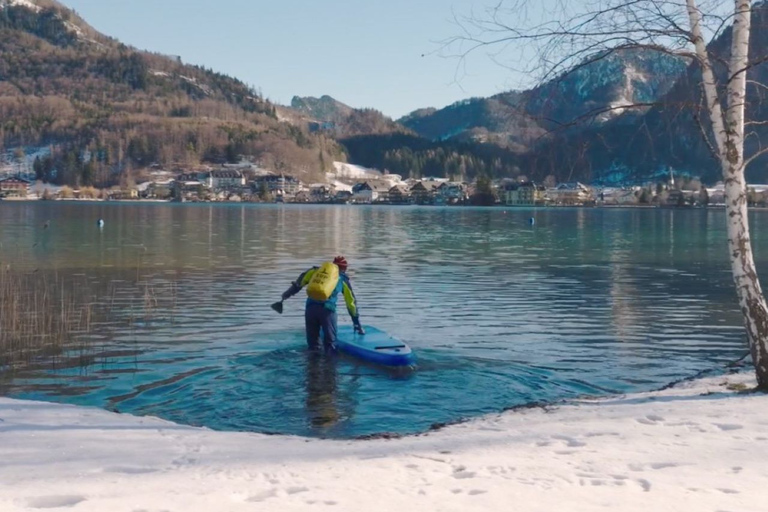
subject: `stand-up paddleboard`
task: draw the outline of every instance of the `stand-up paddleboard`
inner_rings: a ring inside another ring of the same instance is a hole
[[[347,325],[338,326],[337,339],[337,348],[342,352],[369,362],[389,366],[411,366],[416,364],[415,355],[407,344],[374,327],[364,326],[366,334],[360,335],[354,332],[353,326]]]

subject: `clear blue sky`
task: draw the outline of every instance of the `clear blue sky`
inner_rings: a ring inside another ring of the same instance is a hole
[[[453,13],[469,14],[473,8],[478,12],[492,0],[110,0],[59,0],[76,11],[97,30],[137,48],[181,56],[185,63],[198,64],[235,77],[261,90],[264,96],[280,104],[289,104],[292,96],[319,96],[327,94],[354,107],[373,107],[395,118],[421,107],[441,107],[468,97],[492,95],[521,85],[521,78],[480,52],[471,56],[457,75],[457,61],[434,53],[440,48],[439,41],[459,34],[460,30],[453,22]]]

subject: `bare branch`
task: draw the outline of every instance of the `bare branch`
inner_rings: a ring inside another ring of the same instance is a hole
[[[753,162],[758,158],[763,155],[768,153],[768,148],[762,148],[753,155],[747,159],[745,159],[745,161],[744,165],[745,169]]]
[[[758,59],[751,61],[744,67],[734,72],[728,79],[726,83],[729,83],[735,79],[741,74],[746,72],[751,69],[763,63],[768,62],[768,55],[764,55]]]

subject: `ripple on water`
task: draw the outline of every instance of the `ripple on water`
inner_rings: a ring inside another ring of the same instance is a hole
[[[723,212],[625,211],[552,209],[535,211],[536,226],[527,225],[531,211],[458,208],[391,208],[242,205],[79,205],[50,203],[0,206],[0,245],[19,247],[16,262],[88,284],[97,302],[109,304],[110,320],[94,322],[79,351],[33,362],[26,370],[0,377],[0,392],[14,396],[93,405],[213,428],[345,438],[384,432],[414,433],[430,427],[527,403],[655,388],[744,355],[741,321],[734,301],[725,245],[711,242],[722,236]],[[286,302],[283,316],[268,309],[302,270],[338,253],[346,254],[364,322],[384,329],[410,343],[418,355],[417,369],[398,373],[341,357],[314,357],[304,349],[302,300],[298,297]],[[104,231],[88,229],[93,218],[105,218]],[[57,218],[55,229],[39,231],[47,218]],[[765,240],[757,240],[756,255],[768,254]]]

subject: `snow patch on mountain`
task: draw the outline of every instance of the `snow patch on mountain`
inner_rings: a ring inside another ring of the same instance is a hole
[[[33,2],[29,0],[0,0],[0,8],[19,6],[20,7],[25,7],[36,12],[40,12],[41,8]]]
[[[647,75],[643,73],[634,66],[629,63],[624,70],[624,84],[615,100],[609,103],[610,110],[605,113],[600,120],[605,121],[609,119],[620,115],[631,109],[633,106],[637,105],[638,100],[636,97],[635,83],[647,83],[648,79]]]
[[[65,22],[65,26],[72,32],[77,35],[78,39],[87,39],[85,34],[83,30],[78,26],[70,22]]]
[[[383,175],[380,171],[344,162],[334,162],[334,167],[335,171],[328,173],[330,176],[339,179],[372,179],[379,178]]]
[[[204,94],[209,95],[213,95],[213,91],[208,86],[204,84],[200,84],[195,78],[189,77],[183,75],[179,75],[180,78],[200,89]]]

